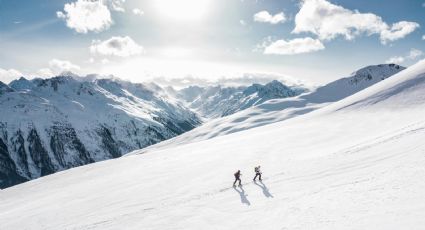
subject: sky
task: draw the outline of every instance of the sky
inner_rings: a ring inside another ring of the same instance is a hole
[[[425,33],[425,0],[26,0],[0,0],[0,80],[6,83],[23,75],[27,77],[49,77],[68,71],[83,75],[93,73],[115,76],[136,82],[142,82],[159,76],[163,79],[186,78],[218,79],[243,76],[248,73],[271,74],[303,80],[316,84],[323,84],[348,75],[355,70],[368,65],[386,63],[395,63],[405,66],[411,65],[424,57]]]

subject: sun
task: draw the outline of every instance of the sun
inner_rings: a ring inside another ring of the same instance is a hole
[[[208,9],[212,0],[154,0],[154,6],[158,11],[160,15],[167,18],[172,20],[191,21],[196,21],[200,20],[204,18],[208,11]]]

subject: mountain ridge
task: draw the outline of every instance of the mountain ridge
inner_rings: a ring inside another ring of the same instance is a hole
[[[229,116],[213,120],[202,126],[174,138],[147,148],[146,151],[152,148],[165,148],[182,144],[205,140],[223,135],[231,134],[253,128],[267,125],[306,114],[352,95],[358,92],[384,80],[404,70],[405,67],[393,64],[382,64],[378,65],[373,65],[362,68],[354,72],[347,77],[344,77],[297,96],[280,99],[271,99],[257,106],[252,107]]]
[[[217,85],[208,87],[192,86],[187,87],[180,90],[175,93],[175,97],[184,100],[187,104],[187,106],[195,110],[203,117],[210,118],[224,117],[260,104],[271,99],[293,97],[307,91],[307,89],[299,86],[288,86],[277,80],[273,80],[263,85],[254,83],[248,86],[242,86],[234,87]]]
[[[108,159],[120,157],[129,151],[147,146],[183,133],[199,125],[201,121],[196,115],[182,105],[171,99],[167,99],[146,88],[142,85],[124,85],[112,80],[81,81],[70,76],[60,76],[48,79],[35,79],[30,81],[22,78],[9,84],[16,89],[0,96],[0,104],[4,112],[0,116],[0,138],[2,142],[2,154],[8,163],[13,162],[16,168],[6,167],[0,169],[4,176],[0,179],[1,187],[9,186],[11,182],[3,182],[9,179],[7,175],[15,173],[26,180],[33,179],[66,169]],[[16,183],[23,182],[17,179]]]

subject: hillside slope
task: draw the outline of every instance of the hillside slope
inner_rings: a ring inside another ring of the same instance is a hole
[[[68,170],[0,191],[0,229],[222,229],[422,229],[425,223],[425,145],[422,141],[425,137],[425,60],[406,70],[359,93],[317,111],[285,121],[203,141],[161,150],[152,150],[145,154],[137,154]],[[237,168],[242,170],[244,187],[232,189],[233,173]],[[264,183],[252,183],[253,167],[262,164]]]
[[[227,115],[262,103],[272,98],[279,98],[295,96],[305,90],[299,87],[289,87],[276,80],[264,85],[254,84],[248,87],[199,87],[200,92],[194,91],[195,95],[191,98],[192,87],[177,92],[170,87],[163,88],[153,83],[140,84],[128,82],[117,79],[100,79],[96,74],[83,77],[70,73],[65,73],[61,76],[43,80],[39,79],[29,80],[21,78],[12,82],[8,85],[0,82],[0,106],[3,112],[0,116],[0,189],[66,169],[99,161],[118,157],[133,150],[142,148],[171,138],[188,131],[201,124],[201,118]],[[186,107],[190,100],[192,108]]]
[[[300,96],[280,99],[272,99],[258,105],[239,112],[226,117],[214,119],[188,132],[171,139],[147,148],[145,152],[152,148],[166,148],[192,142],[200,141],[249,129],[270,124],[288,119],[311,112],[318,109],[345,98],[384,80],[406,69],[401,66],[393,64],[382,64],[365,67],[354,72],[348,77],[337,80],[316,89],[311,92],[305,93]]]

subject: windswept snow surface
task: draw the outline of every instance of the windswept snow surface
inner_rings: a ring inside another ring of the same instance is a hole
[[[167,149],[151,150],[144,154],[138,154],[93,164],[61,172],[0,191],[0,229],[398,229],[422,229],[425,224],[425,127],[425,60],[408,69],[359,93],[321,109],[296,118],[224,136]],[[233,172],[241,168],[244,187],[232,188]],[[261,165],[264,178],[263,183],[252,183],[255,165]]]

